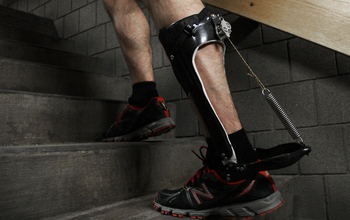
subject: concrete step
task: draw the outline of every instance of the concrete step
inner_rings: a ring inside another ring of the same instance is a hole
[[[88,142],[100,140],[100,133],[108,128],[117,118],[126,106],[125,102],[106,100],[82,98],[78,97],[21,92],[8,90],[0,90],[0,146],[17,145],[49,144],[56,143]]]
[[[126,220],[176,220],[180,218],[164,215],[154,209],[152,203],[155,194],[149,195],[122,201],[88,210],[81,212],[71,213],[59,216],[47,218],[44,220],[84,220],[88,219],[109,220],[121,219]],[[281,192],[285,202],[283,206],[276,210],[263,216],[259,216],[252,218],[255,220],[293,220],[293,199],[292,186],[293,178],[289,176],[273,176],[278,190]],[[206,218],[209,220],[225,220],[225,218],[218,216],[211,216]]]
[[[48,218],[55,216],[87,210],[136,197],[153,194],[164,188],[173,188],[180,187],[203,165],[190,150],[196,150],[206,142],[201,138],[185,138],[175,140],[131,142],[127,143],[90,143],[78,144],[0,147],[0,219],[25,220]],[[150,204],[149,196],[141,204]]]
[[[53,21],[49,19],[40,17],[32,14],[16,10],[9,8],[8,7],[0,6],[0,24],[4,24],[15,27],[27,30],[35,31],[36,32],[50,35],[57,36],[57,31],[56,29]]]
[[[93,57],[52,49],[30,45],[22,43],[16,41],[12,41],[0,39],[0,57],[2,57],[20,60],[54,66],[57,66],[69,69],[82,71],[102,74],[111,75],[115,75],[115,62],[110,62],[110,60],[114,61],[113,56],[111,59],[104,59],[97,57]]]
[[[60,38],[57,36],[49,35],[36,32],[31,30],[27,30],[16,27],[6,24],[0,24],[0,39],[9,39],[14,41],[18,41],[29,44],[33,45],[37,45],[43,47],[70,52],[75,52],[75,42],[71,40],[67,40]]]
[[[124,78],[94,74],[90,72],[71,70],[64,68],[44,65],[0,57],[0,89],[7,90],[52,94],[85,97],[101,99],[120,100],[124,100],[131,95],[131,81],[129,77]]]

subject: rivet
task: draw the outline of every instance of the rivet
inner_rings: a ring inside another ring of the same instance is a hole
[[[174,55],[171,55],[170,58],[172,60],[174,60]]]

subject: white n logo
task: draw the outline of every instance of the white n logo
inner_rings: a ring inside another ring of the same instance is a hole
[[[203,204],[202,203],[198,197],[198,195],[209,199],[213,199],[214,198],[207,188],[205,184],[203,182],[202,185],[203,190],[204,188],[205,193],[196,189],[192,189],[191,192],[193,196],[199,205]]]

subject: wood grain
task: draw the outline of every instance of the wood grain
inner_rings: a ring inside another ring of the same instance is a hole
[[[289,33],[313,42],[339,52],[350,56],[350,0],[267,0],[203,0],[203,2],[230,11],[234,13]]]

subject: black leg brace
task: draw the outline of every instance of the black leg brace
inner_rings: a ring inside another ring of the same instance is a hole
[[[240,163],[236,157],[235,148],[230,141],[226,132],[207,95],[202,81],[195,65],[195,57],[200,47],[210,43],[218,43],[223,46],[225,52],[225,46],[223,40],[227,37],[224,31],[225,25],[222,25],[222,16],[210,15],[205,8],[198,14],[187,17],[176,22],[168,28],[162,28],[159,34],[159,38],[172,65],[176,77],[188,96],[193,98],[194,103],[198,109],[202,119],[211,136],[212,141],[220,155],[225,167],[221,175],[228,181],[234,181],[239,180],[256,175],[259,171],[283,168],[293,164],[306,154],[310,152],[310,148],[300,144],[294,143],[281,145],[267,150],[257,149],[256,153],[260,161],[251,163]]]
[[[164,28],[160,30],[159,38],[169,58],[176,76],[179,82],[189,97],[192,97],[195,104],[198,109],[215,145],[220,153],[223,161],[226,161],[232,159],[232,162],[236,162],[236,156],[228,136],[211,103],[208,97],[194,62],[195,57],[197,52],[201,46],[211,43],[220,43],[225,49],[225,46],[222,40],[225,38],[225,34],[221,32],[221,38],[216,28],[222,23],[217,16],[210,15],[205,8],[200,14],[187,17],[171,25],[168,29]]]

